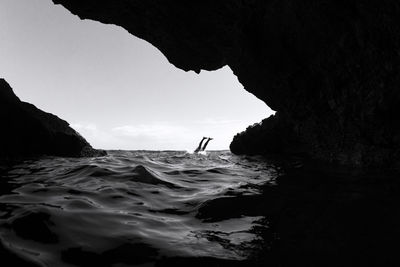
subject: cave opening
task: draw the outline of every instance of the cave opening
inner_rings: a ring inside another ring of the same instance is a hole
[[[201,136],[213,136],[214,141],[210,149],[220,150],[228,148],[233,136],[251,124],[259,122],[273,113],[262,101],[246,91],[228,67],[212,72],[203,71],[199,74],[180,70],[170,64],[160,51],[150,44],[131,35],[122,28],[87,20],[82,21],[62,7],[53,5],[52,1],[30,0],[3,0],[0,5],[0,31],[2,38],[0,53],[1,67],[0,72],[12,86],[19,97],[23,100],[34,104],[41,109],[54,114],[66,120],[96,148],[109,149],[193,150]]]

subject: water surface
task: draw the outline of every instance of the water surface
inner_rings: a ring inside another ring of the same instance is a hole
[[[258,158],[233,156],[229,151],[216,151],[203,154],[193,154],[181,151],[152,152],[148,151],[110,151],[107,156],[95,158],[65,158],[51,157],[27,161],[15,166],[2,175],[0,203],[0,236],[3,247],[28,260],[43,266],[86,266],[91,263],[101,266],[118,266],[150,264],[163,259],[176,257],[193,258],[211,258],[236,261],[242,261],[253,257],[260,248],[260,237],[255,230],[266,227],[265,218],[259,214],[245,215],[235,211],[234,199],[244,199],[259,195],[261,186],[274,181],[276,170],[273,166]],[[232,210],[227,216],[219,216],[226,209]]]

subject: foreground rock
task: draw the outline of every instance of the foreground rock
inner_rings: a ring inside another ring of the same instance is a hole
[[[203,1],[119,0],[98,1],[90,0],[53,0],[81,17],[122,26],[131,33],[150,42],[162,51],[173,65],[184,70],[214,70],[228,64],[246,89],[275,110],[279,116],[276,120],[285,120],[281,123],[288,126],[287,132],[294,132],[300,141],[307,145],[306,153],[313,158],[344,164],[363,166],[369,165],[392,166],[400,161],[400,104],[400,78],[399,74],[400,60],[400,2],[395,0],[347,1],[330,0],[326,1],[314,0],[303,2],[291,0],[270,1],[236,0]],[[262,151],[268,151],[268,142],[261,141]],[[244,146],[249,138],[241,138]]]
[[[62,120],[56,116],[40,110],[33,105],[22,101],[16,96],[9,85],[4,79],[0,79],[0,121],[1,125],[0,138],[0,159],[12,159],[30,156],[44,155],[67,156],[75,157],[84,156],[93,156],[105,154],[105,152],[93,149],[87,141],[74,130],[69,125],[66,121]]]
[[[284,154],[288,155],[305,156],[309,150],[306,144],[303,142],[292,128],[289,122],[288,123],[278,115],[273,115],[259,123],[250,126],[243,132],[236,135],[231,143],[230,148],[231,151],[236,154],[258,155]]]
[[[253,196],[245,195],[222,197],[205,202],[200,208],[196,217],[204,221],[215,223],[235,217],[263,215],[269,227],[265,228],[254,228],[254,233],[262,235],[264,248],[260,252],[254,263],[243,264],[243,266],[327,266],[331,267],[346,266],[400,266],[400,259],[397,251],[400,234],[399,228],[400,218],[400,186],[397,173],[372,172],[368,173],[351,173],[350,172],[317,170],[306,165],[294,167],[279,166],[278,175],[271,184],[266,184],[261,187],[262,194]]]

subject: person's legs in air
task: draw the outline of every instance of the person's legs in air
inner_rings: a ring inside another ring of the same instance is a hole
[[[202,137],[204,138],[200,141],[199,145],[194,152],[196,153],[200,151],[201,151],[202,143],[203,143],[205,139],[208,139],[206,137]]]
[[[209,142],[210,141],[214,139],[209,137],[208,139],[201,150],[202,151],[204,151],[206,148]]]

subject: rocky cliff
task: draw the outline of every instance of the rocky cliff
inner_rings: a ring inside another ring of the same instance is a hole
[[[265,124],[257,134],[251,130],[236,136],[231,146],[232,152],[249,154],[293,151],[299,142],[303,144],[297,150],[313,158],[344,164],[363,166],[367,165],[392,166],[399,162],[400,132],[399,118],[400,114],[399,70],[400,44],[400,2],[395,0],[311,0],[305,1],[283,0],[204,0],[200,1],[168,0],[110,0],[106,1],[84,0],[52,0],[57,4],[61,4],[75,14],[83,18],[122,26],[132,34],[148,41],[161,50],[171,63],[184,70],[214,70],[228,64],[244,87],[277,112],[277,116],[264,122]],[[283,140],[279,132],[271,133],[272,129],[283,129],[294,141]]]
[[[0,79],[0,120],[1,124],[0,139],[0,159],[12,159],[30,156],[46,155],[65,156],[70,156],[74,157],[81,156],[91,156],[104,154],[104,152],[93,149],[87,141],[74,130],[70,127],[68,123],[54,115],[42,111],[31,104],[21,101],[14,93],[9,85],[4,79]]]

